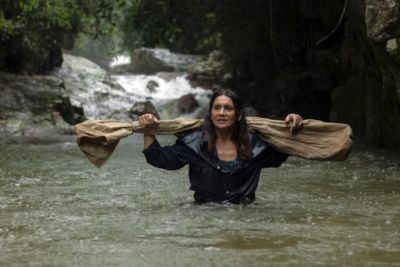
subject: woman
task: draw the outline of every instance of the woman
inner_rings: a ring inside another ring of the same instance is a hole
[[[236,94],[228,89],[219,89],[213,94],[210,100],[209,109],[202,129],[198,131],[193,131],[178,139],[174,145],[161,147],[154,135],[144,134],[144,154],[148,163],[156,167],[171,170],[179,169],[189,163],[189,169],[190,189],[194,191],[194,198],[197,203],[213,202],[224,203],[245,204],[253,202],[260,175],[261,169],[267,167],[278,167],[287,159],[288,155],[276,151],[266,143],[260,140],[255,134],[248,131],[244,110]],[[145,114],[139,117],[139,122],[147,128],[157,127],[158,119],[152,114]],[[302,117],[296,114],[289,114],[286,118],[287,123],[292,123],[292,130],[302,126]]]

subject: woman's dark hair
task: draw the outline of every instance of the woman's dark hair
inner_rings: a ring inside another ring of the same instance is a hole
[[[248,130],[245,113],[241,102],[239,98],[236,93],[229,89],[217,89],[213,94],[210,99],[208,113],[205,117],[202,132],[202,136],[206,139],[207,143],[208,152],[210,153],[215,150],[216,144],[216,133],[215,128],[211,120],[211,114],[214,102],[217,97],[221,96],[225,96],[229,97],[232,101],[234,106],[236,119],[234,126],[232,137],[237,146],[239,158],[243,160],[249,160],[252,158],[252,154]]]

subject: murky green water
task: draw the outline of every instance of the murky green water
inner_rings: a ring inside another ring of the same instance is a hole
[[[16,144],[0,145],[0,266],[400,266],[400,156],[382,151],[354,151],[347,161],[334,163],[308,161],[292,158],[279,169],[268,169],[263,172],[257,195],[258,203],[247,206],[193,205],[185,169],[172,172],[156,169],[146,164],[142,155],[142,136],[133,136],[121,143],[106,166],[99,170],[90,164],[72,141],[58,144]]]

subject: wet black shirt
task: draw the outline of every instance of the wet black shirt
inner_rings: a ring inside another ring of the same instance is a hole
[[[203,152],[207,142],[201,138],[201,132],[195,131],[184,136],[178,139],[174,145],[170,146],[161,146],[156,139],[147,149],[143,151],[148,163],[156,167],[171,170],[178,170],[189,163],[189,169],[190,189],[194,191],[194,200],[199,203],[212,202],[249,203],[255,200],[255,193],[259,180],[261,169],[267,167],[278,167],[287,159],[288,155],[279,152],[275,150],[267,144],[259,139],[255,134],[251,134],[251,141],[252,145],[253,159],[249,161],[240,161],[232,171],[227,171],[220,167],[222,163],[218,158],[216,153],[209,155]]]

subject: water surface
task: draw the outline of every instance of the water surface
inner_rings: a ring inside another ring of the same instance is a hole
[[[291,158],[279,169],[264,169],[257,193],[257,202],[248,206],[198,205],[193,204],[192,194],[188,189],[187,168],[177,171],[166,171],[153,168],[146,163],[142,154],[142,137],[137,135],[122,141],[109,161],[101,170],[92,166],[79,150],[73,141],[53,144],[0,144],[0,266],[400,266],[400,156],[386,151],[355,150],[345,162],[320,162]],[[160,138],[162,143],[172,143],[171,138]]]

